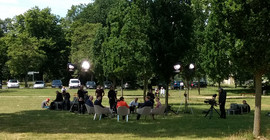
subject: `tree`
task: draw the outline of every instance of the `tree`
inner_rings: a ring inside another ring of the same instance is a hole
[[[46,58],[45,53],[45,52],[39,49],[40,45],[37,38],[33,37],[31,37],[27,34],[25,33],[21,33],[23,34],[19,34],[16,36],[11,36],[7,42],[8,48],[7,54],[9,58],[8,62],[7,60],[7,65],[10,70],[10,73],[14,76],[23,76],[25,80],[25,87],[27,87],[27,75],[28,71],[33,71],[39,69],[42,63],[45,59]]]
[[[6,37],[0,37],[0,79],[3,79],[4,75],[4,69],[6,69],[6,67],[5,63],[6,63],[8,59],[7,52],[8,47],[5,41],[6,39]]]
[[[215,82],[217,82],[219,87],[221,83],[224,79],[228,78],[231,72],[230,71],[230,62],[229,49],[231,46],[230,40],[228,36],[230,35],[221,31],[224,27],[224,25],[220,24],[219,24],[217,19],[218,17],[219,11],[215,11],[214,7],[211,4],[211,13],[208,20],[205,33],[205,46],[201,48],[201,51],[204,57],[203,58],[202,64],[208,76]]]
[[[148,81],[152,76],[153,74],[152,69],[152,65],[150,57],[151,53],[151,48],[149,43],[148,30],[150,26],[150,21],[149,12],[146,8],[145,1],[141,0],[137,0],[136,2],[131,3],[131,6],[126,9],[128,11],[124,19],[124,25],[121,31],[121,37],[124,42],[126,42],[128,50],[126,55],[128,56],[132,56],[130,62],[131,60],[131,64],[129,68],[129,73],[135,73],[137,77],[141,77],[143,78],[138,78],[139,80],[143,80],[144,86],[143,99],[145,99],[147,86],[148,85]],[[140,7],[139,9],[140,5],[144,5],[141,8]]]
[[[41,76],[45,76],[46,79],[59,78],[63,76],[63,72],[66,68],[69,53],[69,49],[67,47],[67,41],[65,40],[65,36],[61,26],[59,17],[52,14],[50,9],[46,8],[41,10],[37,7],[34,7],[23,14],[19,15],[14,18],[14,28],[9,33],[14,35],[21,34],[26,34],[30,37],[37,38],[39,44],[40,42],[39,48],[46,53],[46,60],[42,62],[42,67],[43,68],[39,69]]]
[[[70,59],[73,64],[80,66],[82,62],[83,61],[85,60],[90,61],[91,64],[93,59],[91,56],[91,49],[94,45],[94,42],[97,30],[102,27],[101,24],[97,24],[87,23],[83,25],[78,25],[76,29],[75,27],[71,38],[71,52]],[[78,70],[81,71],[81,69],[82,68],[78,67]]]
[[[205,41],[205,31],[207,20],[209,17],[209,4],[208,0],[192,0],[192,5],[194,16],[193,32],[192,43],[195,46],[193,50],[191,50],[190,55],[191,56],[192,56],[193,63],[197,64],[196,65],[195,77],[196,75],[198,82],[198,93],[200,96],[200,81],[204,75],[206,75],[205,71],[203,67],[203,59],[204,55],[205,54],[201,53],[201,49],[204,47]]]
[[[170,81],[174,74],[174,69],[173,67],[175,63],[179,61],[184,57],[187,50],[191,48],[190,43],[191,39],[192,27],[192,11],[188,2],[188,1],[168,0],[169,1],[159,0],[155,0],[151,6],[150,12],[151,22],[152,27],[150,27],[149,34],[150,42],[152,49],[152,59],[154,63],[154,70],[157,76],[161,79],[166,83],[166,98],[165,102],[168,107],[168,86]]]
[[[230,51],[232,59],[232,64],[239,66],[239,68],[245,69],[253,73],[255,80],[255,86],[256,88],[254,120],[253,135],[256,137],[260,135],[260,131],[261,125],[260,121],[261,109],[261,97],[262,75],[266,73],[270,68],[270,55],[269,40],[270,24],[269,19],[270,15],[269,10],[270,5],[270,1],[262,1],[258,0],[248,1],[227,1],[223,0],[221,1],[213,0],[212,4],[216,13],[217,11],[217,23],[225,26],[222,30],[223,31],[231,34],[231,41],[234,46],[230,48]]]

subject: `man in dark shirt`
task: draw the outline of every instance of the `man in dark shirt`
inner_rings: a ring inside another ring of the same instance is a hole
[[[64,98],[63,105],[63,110],[69,110],[70,108],[70,95],[67,91],[66,93],[66,89],[65,91],[64,89],[62,93]]]
[[[61,93],[58,91],[56,91],[56,100],[55,98],[54,102],[62,102],[63,100],[63,98],[62,93]]]
[[[116,102],[116,93],[114,89],[115,88],[111,86],[110,89],[110,91],[108,93],[109,102],[110,106],[110,109],[113,109],[115,112],[116,108],[115,110]]]
[[[93,102],[93,96],[89,96],[89,98],[86,102],[85,104],[86,104],[91,107],[94,107]]]
[[[82,86],[84,85],[80,86],[80,88],[77,93],[78,98],[79,102],[79,108],[78,106],[79,112],[80,113],[84,114],[85,112],[85,107],[84,103],[85,99],[84,101],[85,94],[88,92],[83,90],[85,89],[83,89],[84,87]]]
[[[152,90],[151,88],[147,94],[147,96],[151,97],[150,98],[150,100],[154,105],[154,101],[155,97],[152,91]]]
[[[101,98],[100,102],[102,102],[102,99],[105,94],[104,90],[102,89],[100,85],[98,85],[95,93],[96,97],[101,96]]]
[[[102,100],[101,96],[98,96],[94,103],[94,105],[98,105],[102,107],[103,108],[105,109],[103,110],[105,113],[106,114],[102,114],[102,116],[103,118],[108,116],[104,115],[107,114],[111,114],[112,113],[110,109],[106,107],[104,107],[101,103],[101,98]]]
[[[94,105],[98,105],[102,107],[102,108],[106,108],[101,104],[101,98],[102,100],[101,96],[97,96],[97,98],[94,103]]]
[[[142,108],[146,106],[153,107],[153,103],[149,100],[152,98],[148,96],[145,98],[145,102],[139,107]],[[137,114],[137,120],[139,120],[141,115],[139,114]]]
[[[223,90],[223,88],[219,88],[219,99],[220,111],[221,113],[220,118],[226,119],[225,105],[226,101],[226,95],[227,95],[226,91]]]

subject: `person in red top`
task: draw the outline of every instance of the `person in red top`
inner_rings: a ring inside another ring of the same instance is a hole
[[[124,97],[120,97],[120,99],[117,103],[116,109],[117,108],[121,106],[127,106],[125,107],[129,108],[128,104],[124,101]]]
[[[124,101],[124,97],[120,97],[120,99],[117,103],[116,109],[117,108],[121,106],[127,106],[125,107],[129,108],[128,104]],[[125,120],[125,116],[122,116],[123,120]]]

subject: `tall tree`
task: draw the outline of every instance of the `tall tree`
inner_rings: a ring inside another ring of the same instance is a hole
[[[207,0],[192,0],[192,7],[194,15],[193,34],[192,40],[192,44],[195,46],[193,50],[191,50],[190,55],[190,56],[194,56],[192,57],[193,63],[197,64],[196,65],[195,77],[196,75],[198,82],[198,94],[200,94],[200,81],[205,74],[206,76],[203,66],[203,62],[202,62],[204,55],[205,54],[201,53],[201,49],[204,47],[205,41],[205,31],[207,20],[209,17],[209,1]]]
[[[42,65],[42,69],[39,69],[40,73],[47,77],[49,79],[55,78],[59,78],[63,76],[63,71],[66,67],[67,62],[69,53],[69,49],[67,48],[67,44],[64,33],[60,24],[60,18],[52,14],[50,9],[46,8],[41,10],[37,7],[34,7],[22,15],[16,16],[14,20],[14,29],[9,33],[13,34],[28,33],[29,37],[33,37],[38,39],[41,47],[39,49],[43,50],[46,54],[46,59]]]
[[[87,23],[86,24],[77,26],[77,28],[75,28],[71,37],[71,50],[70,59],[72,63],[77,65],[79,66],[85,60],[90,61],[91,65],[93,59],[91,56],[91,51],[94,44],[94,42],[97,30],[103,26],[101,24],[97,24]],[[82,68],[78,67],[78,70],[81,71],[81,69]],[[91,72],[93,68],[91,66]]]
[[[228,78],[231,72],[230,71],[230,56],[229,49],[231,46],[230,40],[227,33],[221,32],[224,27],[224,25],[218,23],[218,17],[219,11],[215,11],[215,7],[211,5],[211,13],[208,20],[205,33],[205,46],[201,48],[201,52],[203,55],[203,62],[202,64],[208,76],[215,82],[217,82],[219,87],[221,83],[224,79]]]
[[[138,77],[142,77],[137,79],[142,80],[143,80],[144,86],[144,90],[143,94],[145,98],[146,94],[146,89],[148,84],[148,80],[152,77],[153,72],[152,71],[152,65],[150,57],[151,53],[151,48],[149,43],[148,30],[150,26],[150,21],[149,12],[146,8],[146,2],[143,0],[137,0],[136,2],[132,2],[130,8],[129,6],[126,10],[128,11],[123,21],[124,21],[124,25],[121,32],[121,39],[125,42],[126,42],[128,50],[126,55],[128,56],[132,56],[131,59],[131,63],[129,68],[130,73],[135,73]],[[140,6],[143,5],[142,7]]]
[[[157,74],[162,80],[166,82],[166,99],[165,101],[167,107],[168,105],[168,86],[170,81],[174,74],[174,70],[173,65],[177,62],[182,58],[190,47],[190,41],[192,30],[192,12],[189,1],[169,0],[166,1],[162,0],[155,0],[151,7],[151,20],[150,24],[153,26],[150,29],[150,42],[152,49],[152,57],[154,64],[154,69]]]
[[[9,59],[7,63],[8,68],[9,66],[10,72],[13,76],[23,76],[24,78],[25,83],[25,87],[27,87],[27,75],[28,71],[32,71],[40,68],[40,67],[42,63],[45,59],[46,57],[45,52],[39,49],[40,45],[37,38],[33,37],[31,37],[26,33],[21,33],[16,36],[12,36],[8,38],[7,45],[9,46],[7,51]]]
[[[213,0],[212,4],[216,13],[217,11],[217,18],[218,24],[224,25],[223,31],[231,34],[231,41],[233,42],[234,46],[230,48],[231,51],[232,63],[240,68],[248,70],[253,73],[255,80],[255,86],[256,88],[254,120],[253,135],[256,137],[260,135],[261,129],[261,111],[262,75],[269,71],[270,67],[270,47],[269,49],[270,41],[269,42],[270,34],[270,21],[269,23],[270,15],[269,9],[270,5],[270,1],[262,1],[258,0],[246,1],[237,1]]]

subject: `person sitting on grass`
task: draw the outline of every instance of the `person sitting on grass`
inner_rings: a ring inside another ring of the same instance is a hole
[[[243,112],[248,113],[250,112],[250,107],[247,103],[246,100],[244,100],[242,101],[243,105]]]
[[[145,102],[138,108],[142,108],[146,106],[153,107],[153,103],[149,100],[152,98],[148,96],[146,97],[145,98]],[[137,114],[137,120],[139,120],[141,116],[141,114]]]
[[[50,99],[48,97],[47,99],[43,101],[41,107],[44,108],[49,109],[49,103]]]
[[[121,106],[127,106],[125,107],[129,108],[128,104],[124,101],[124,97],[120,97],[120,99],[117,103],[116,109]],[[123,117],[123,120],[125,120],[125,116],[121,116]]]

